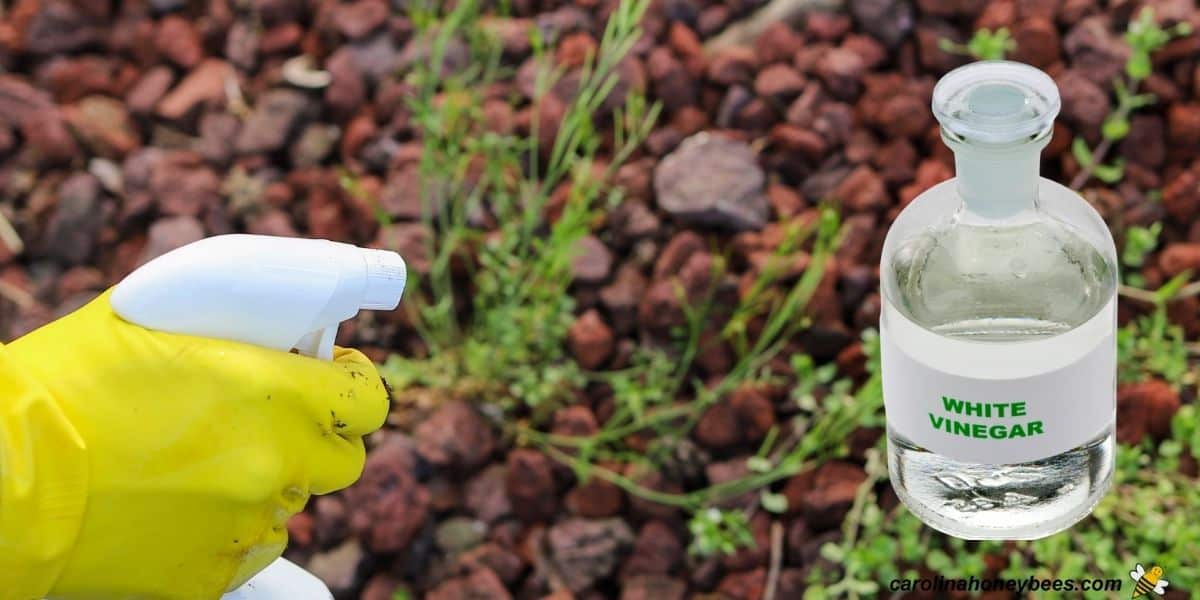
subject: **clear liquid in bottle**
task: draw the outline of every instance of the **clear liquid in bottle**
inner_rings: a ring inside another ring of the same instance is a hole
[[[945,76],[934,92],[934,110],[942,124],[944,141],[956,152],[957,178],[930,189],[907,207],[890,229],[881,267],[884,304],[881,326],[885,402],[888,410],[889,469],[898,496],[924,522],[946,533],[968,539],[1034,539],[1062,530],[1087,515],[1110,485],[1114,459],[1116,262],[1112,239],[1100,217],[1075,192],[1038,176],[1039,154],[1047,142],[1059,102],[1055,85],[1043,72],[1013,62],[981,62],[961,68]]]

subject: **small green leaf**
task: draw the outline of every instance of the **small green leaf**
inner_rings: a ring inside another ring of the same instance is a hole
[[[759,456],[754,456],[747,458],[746,463],[748,470],[757,473],[764,473],[770,471],[772,467],[771,461],[766,458]]]
[[[1135,48],[1131,53],[1129,58],[1125,66],[1125,71],[1133,80],[1138,81],[1145,79],[1150,75],[1152,70],[1150,57],[1148,52]]]
[[[1102,126],[1102,134],[1104,138],[1113,141],[1121,140],[1127,136],[1130,130],[1130,123],[1128,119],[1122,116],[1115,114],[1111,114],[1105,120]]]
[[[1094,161],[1092,152],[1086,141],[1080,137],[1075,137],[1072,143],[1071,150],[1074,157],[1081,167],[1086,168],[1092,165]]]
[[[1123,178],[1124,172],[1124,161],[1119,159],[1108,165],[1097,165],[1093,167],[1093,173],[1095,177],[1105,183],[1113,184],[1118,182]]]
[[[782,494],[772,493],[764,489],[761,494],[761,504],[766,511],[776,514],[782,514],[787,512],[789,505],[787,498]]]

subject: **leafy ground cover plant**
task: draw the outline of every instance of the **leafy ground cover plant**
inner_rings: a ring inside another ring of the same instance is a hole
[[[1102,142],[1093,150],[1084,139],[1077,137],[1072,142],[1071,151],[1082,170],[1071,180],[1070,188],[1078,190],[1093,176],[1105,183],[1115,183],[1124,176],[1124,162],[1121,158],[1105,163],[1114,144],[1127,136],[1130,129],[1129,117],[1135,110],[1153,104],[1156,100],[1153,94],[1139,93],[1139,87],[1152,71],[1150,54],[1167,44],[1172,38],[1189,35],[1193,32],[1190,24],[1182,22],[1168,29],[1163,28],[1157,23],[1152,7],[1144,7],[1136,19],[1130,21],[1124,37],[1130,48],[1130,54],[1124,66],[1124,74],[1114,80],[1113,86],[1117,102],[1116,108],[1105,119],[1101,127]]]

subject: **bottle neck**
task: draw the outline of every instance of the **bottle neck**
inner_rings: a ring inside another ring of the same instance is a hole
[[[1037,210],[1037,194],[1040,175],[1040,152],[1049,140],[1049,135],[1028,143],[999,149],[982,147],[956,141],[946,141],[955,152],[956,179],[958,192],[963,201],[963,211],[976,220],[992,222],[1010,220]]]

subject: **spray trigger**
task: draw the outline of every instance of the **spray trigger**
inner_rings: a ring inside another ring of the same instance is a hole
[[[324,360],[333,360],[332,352],[338,326],[336,324],[325,328],[311,332],[303,336],[295,345],[295,349],[302,354],[315,357]]]

